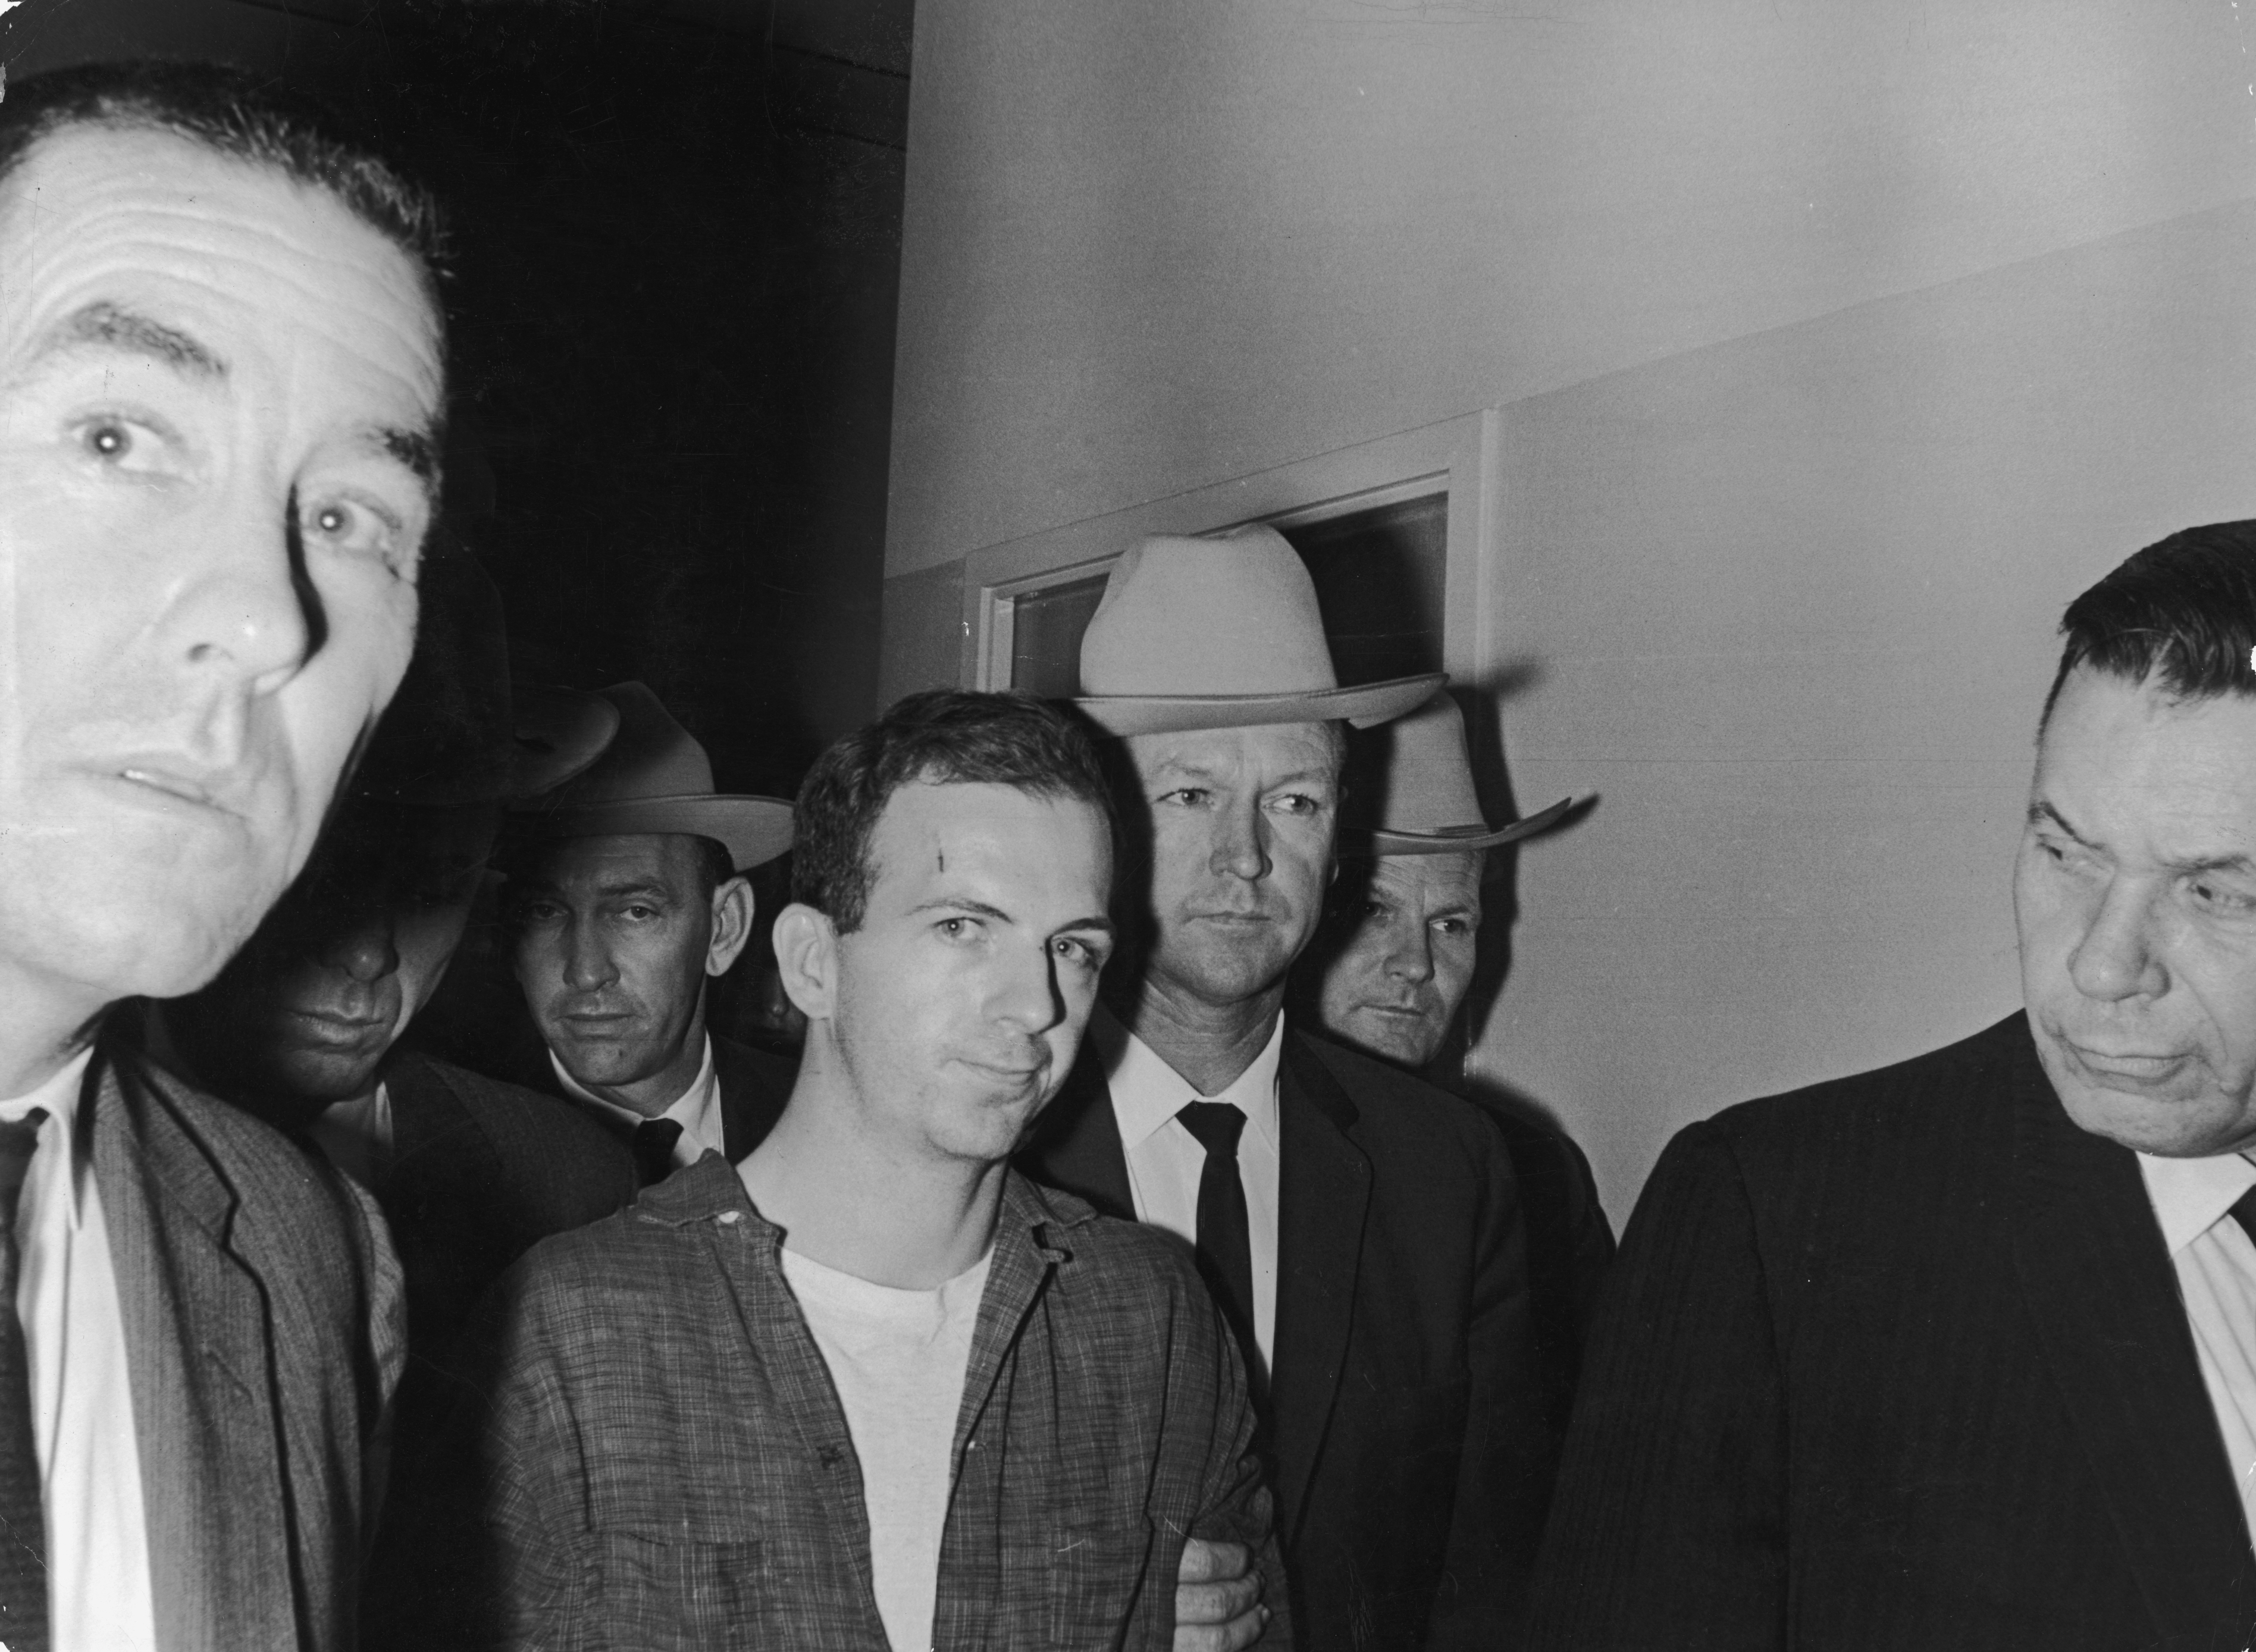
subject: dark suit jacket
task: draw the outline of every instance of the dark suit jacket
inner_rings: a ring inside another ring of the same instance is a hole
[[[450,1647],[789,1648],[789,1652],[862,1652],[885,1645],[870,1577],[868,1516],[851,1435],[824,1362],[781,1270],[781,1232],[760,1218],[732,1169],[709,1154],[599,1225],[542,1243],[504,1281],[493,1302],[490,1404],[463,1414],[466,1437],[448,1459],[475,1467],[477,1487],[422,1521],[453,1622],[425,1623],[404,1644]],[[1279,1592],[1269,1501],[1249,1449],[1253,1421],[1228,1333],[1179,1246],[1010,1177],[955,1425],[955,1473],[936,1576],[935,1646],[1027,1652],[1097,1646],[1160,1652],[1171,1643],[1175,1576],[1187,1536],[1247,1543]],[[1267,1643],[1286,1641],[1281,1613]]]
[[[201,1094],[107,1041],[88,1068],[81,1112],[117,1283],[134,1405],[159,1645],[167,1652],[237,1652],[245,1648],[343,1648],[352,1644],[362,1553],[376,1503],[370,1467],[405,1351],[400,1272],[371,1200],[323,1163],[250,1115]]]
[[[1546,1411],[1554,1436],[1563,1439],[1601,1286],[1616,1250],[1616,1239],[1601,1202],[1587,1158],[1571,1138],[1474,1094],[1470,1098],[1484,1106],[1504,1135],[1518,1184],[1526,1238],[1533,1340],[1545,1383]]]
[[[406,1281],[412,1358],[418,1367],[443,1365],[474,1304],[508,1267],[541,1238],[593,1222],[633,1200],[637,1186],[631,1152],[578,1106],[413,1053],[402,1052],[384,1075],[392,1107],[393,1149],[391,1164],[377,1192],[401,1259]]]
[[[1648,1183],[1609,1280],[1582,1387],[1538,1584],[1534,1645],[1622,1652],[1640,1648],[2154,1649],[2242,1648],[2256,1627],[2256,1561],[2165,1247],[2133,1153],[2074,1126],[2046,1080],[2021,1014],[1967,1041],[1900,1066],[1730,1110],[1678,1134]]]
[[[1512,1170],[1493,1122],[1472,1105],[1369,1058],[1288,1030],[1280,1066],[1280,1271],[1267,1437],[1298,1643],[1307,1649],[1496,1646],[1519,1620],[1547,1489],[1549,1458],[1530,1333],[1524,1242]],[[1085,1045],[1082,1062],[1041,1119],[1020,1164],[1037,1178],[1081,1195],[1104,1213],[1133,1218],[1124,1148],[1094,1049]]]

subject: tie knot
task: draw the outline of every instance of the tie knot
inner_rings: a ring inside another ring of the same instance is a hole
[[[684,1131],[680,1121],[669,1119],[645,1119],[635,1127],[632,1149],[639,1176],[645,1185],[665,1179],[672,1171],[674,1148]]]
[[[1247,1117],[1244,1112],[1231,1104],[1196,1100],[1182,1107],[1175,1117],[1199,1140],[1209,1156],[1235,1161],[1237,1144]]]
[[[45,1109],[34,1108],[18,1121],[0,1123],[0,1192],[11,1197],[25,1181],[36,1147],[39,1131],[46,1116]]]

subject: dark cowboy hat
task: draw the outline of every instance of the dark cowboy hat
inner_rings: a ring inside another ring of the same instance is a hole
[[[634,681],[600,691],[618,716],[617,734],[598,761],[551,798],[528,809],[525,825],[537,837],[570,837],[652,833],[701,836],[724,844],[737,870],[747,870],[777,858],[791,847],[793,805],[786,800],[758,796],[716,794],[709,756],[645,685]]]

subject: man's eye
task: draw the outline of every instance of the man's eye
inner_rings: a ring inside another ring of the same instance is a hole
[[[1204,802],[1209,794],[1206,788],[1187,787],[1176,788],[1162,794],[1157,801],[1163,803],[1173,803],[1186,807],[1194,807]]]
[[[1472,926],[1466,919],[1451,917],[1435,921],[1433,926],[1437,932],[1445,935],[1456,936],[1471,933]]]
[[[103,415],[83,421],[73,432],[77,446],[85,455],[104,468],[133,476],[157,476],[172,470],[162,434],[138,421],[115,415]]]
[[[300,532],[306,541],[351,554],[391,557],[400,533],[400,522],[390,512],[365,501],[335,498],[310,503],[301,509]]]
[[[1321,801],[1306,794],[1288,794],[1273,800],[1273,807],[1282,812],[1294,815],[1308,815],[1318,811],[1322,806]]]
[[[2256,910],[2256,901],[2248,892],[2222,882],[2210,879],[2199,879],[2189,884],[2190,892],[2201,904],[2218,912],[2237,914]]]
[[[975,937],[981,927],[977,919],[968,916],[957,915],[940,919],[935,925],[937,931],[945,938],[951,940],[967,940]]]

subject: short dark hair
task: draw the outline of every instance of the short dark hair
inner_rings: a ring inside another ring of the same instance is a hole
[[[2070,672],[2083,667],[2136,684],[2154,680],[2164,694],[2177,701],[2196,701],[2229,695],[2256,696],[2256,519],[2189,527],[2140,550],[2070,603],[2059,627],[2067,641],[2039,724],[2042,729]]]
[[[1110,823],[1110,801],[1095,751],[1082,727],[1062,710],[1025,693],[938,689],[906,695],[866,727],[835,742],[819,757],[799,791],[794,822],[793,898],[828,915],[842,935],[860,927],[876,875],[869,844],[892,794],[906,784],[1000,784],[1044,798],[1086,801]]]
[[[406,253],[420,271],[435,315],[441,312],[435,284],[445,265],[445,230],[436,199],[325,106],[236,69],[211,64],[138,60],[88,64],[39,74],[10,84],[0,103],[0,182],[4,182],[43,139],[75,126],[169,133],[225,156],[274,169],[300,184],[324,191]]]
[[[697,886],[701,896],[709,901],[722,886],[738,874],[731,851],[718,840],[694,834],[692,843],[697,856]]]

